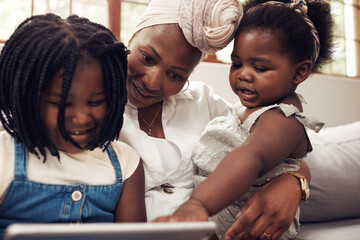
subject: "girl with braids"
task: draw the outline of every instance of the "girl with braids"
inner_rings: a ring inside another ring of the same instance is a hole
[[[295,92],[298,85],[305,80],[324,63],[330,59],[332,43],[332,20],[329,3],[324,1],[308,1],[303,0],[266,2],[257,0],[250,0],[243,5],[245,13],[235,36],[234,47],[231,57],[232,61],[229,78],[231,87],[240,100],[243,106],[225,116],[215,118],[206,127],[201,136],[192,156],[196,168],[194,179],[196,187],[189,199],[171,216],[158,218],[158,221],[205,220],[210,216],[217,224],[217,235],[219,239],[245,238],[268,239],[293,239],[299,229],[299,210],[294,217],[293,222],[284,234],[277,225],[270,222],[255,225],[249,237],[244,234],[236,235],[236,226],[243,224],[235,218],[244,204],[259,188],[281,175],[293,175],[299,168],[300,162],[312,148],[304,127],[319,131],[324,124],[302,113],[301,104]],[[306,192],[301,200],[306,200],[308,196]],[[226,233],[231,226],[231,230]]]
[[[107,28],[75,15],[64,20],[53,14],[32,16],[20,24],[5,45],[0,55],[0,118],[5,131],[0,131],[0,235],[9,224],[17,222],[81,222],[146,221],[144,198],[144,180],[143,169],[138,155],[131,147],[124,143],[116,141],[123,124],[123,112],[127,101],[126,86],[127,51],[123,44],[118,42],[114,36]]]

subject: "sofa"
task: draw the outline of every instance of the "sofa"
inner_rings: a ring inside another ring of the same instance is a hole
[[[314,151],[308,154],[306,161],[310,168],[312,177],[310,184],[310,197],[307,201],[300,204],[300,215],[301,227],[296,239],[346,240],[355,240],[360,239],[360,121],[322,129],[319,133],[307,132],[312,143]]]

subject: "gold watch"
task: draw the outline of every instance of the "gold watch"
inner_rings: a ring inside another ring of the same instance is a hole
[[[286,172],[283,174],[289,174],[294,176],[299,180],[301,189],[301,201],[305,201],[309,198],[310,192],[308,183],[305,177],[302,175],[296,172]]]

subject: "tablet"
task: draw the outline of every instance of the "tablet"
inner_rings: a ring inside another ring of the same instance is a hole
[[[213,235],[216,225],[214,222],[169,222],[165,223],[94,223],[72,224],[51,223],[47,224],[12,224],[5,230],[4,240],[58,240],[62,239],[71,240],[141,240],[206,240]]]

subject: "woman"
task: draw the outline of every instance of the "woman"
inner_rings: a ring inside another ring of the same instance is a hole
[[[190,158],[193,148],[206,124],[215,117],[226,114],[229,110],[229,104],[213,93],[211,88],[202,83],[193,82],[184,88],[188,78],[205,53],[212,53],[226,46],[232,39],[242,16],[242,9],[237,0],[221,0],[217,1],[195,0],[152,0],[146,12],[137,27],[129,45],[131,53],[128,57],[128,104],[125,111],[124,127],[121,132],[120,139],[131,145],[139,154],[143,160],[146,182],[146,202],[147,216],[150,221],[160,216],[169,215],[188,198],[194,187],[192,178],[193,164]],[[260,190],[247,204],[231,230],[243,237],[247,235],[257,238],[267,239],[263,233],[270,225],[283,231],[287,229],[295,215],[301,196],[298,179],[290,175],[284,175],[272,181],[267,187]],[[309,179],[310,175],[306,165],[302,169],[301,173]],[[211,28],[212,21],[216,25]]]

